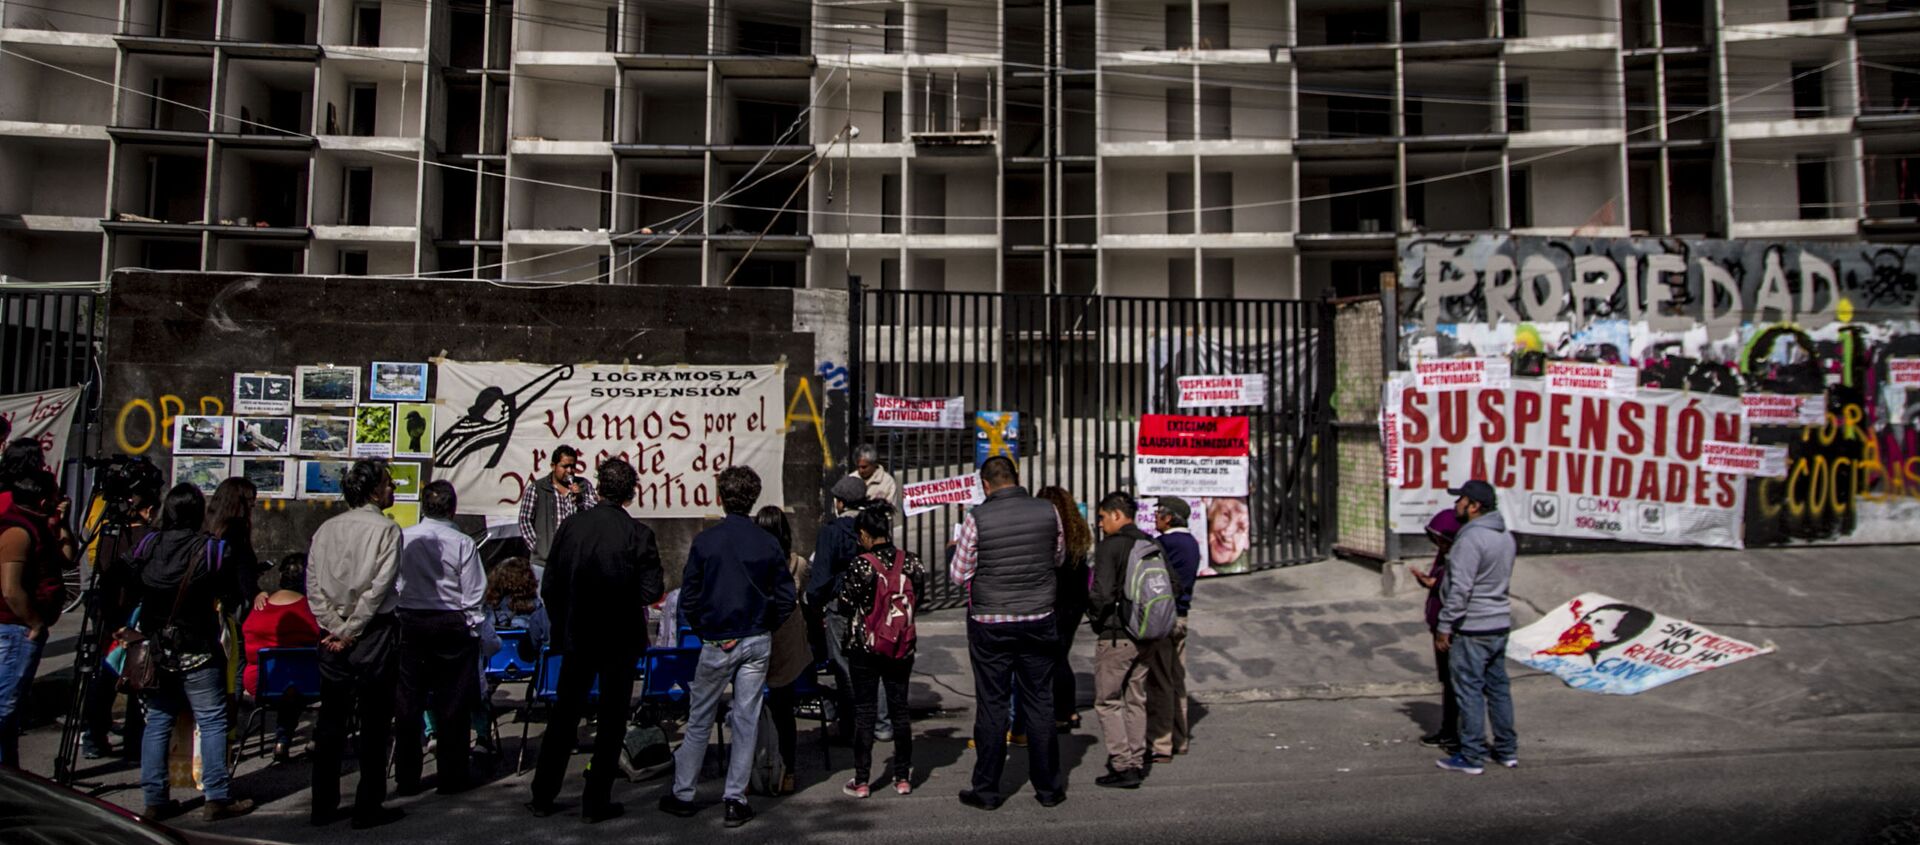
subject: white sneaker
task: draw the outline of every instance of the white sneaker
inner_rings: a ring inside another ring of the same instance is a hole
[[[1517,769],[1519,766],[1519,761],[1516,755],[1515,757],[1501,758],[1496,761],[1501,765],[1510,769]]]

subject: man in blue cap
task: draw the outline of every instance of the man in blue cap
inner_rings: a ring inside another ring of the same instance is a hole
[[[1474,479],[1447,492],[1456,496],[1455,512],[1463,525],[1455,538],[1440,586],[1442,604],[1434,636],[1436,650],[1447,654],[1459,710],[1457,730],[1459,750],[1450,757],[1435,762],[1441,769],[1475,775],[1483,773],[1482,761],[1487,757],[1486,723],[1491,721],[1493,758],[1508,769],[1518,767],[1517,742],[1509,680],[1504,662],[1511,622],[1509,588],[1517,547],[1499,512],[1496,490],[1486,480]]]

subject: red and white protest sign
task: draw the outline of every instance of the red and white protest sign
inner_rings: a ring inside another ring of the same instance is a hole
[[[1267,398],[1267,383],[1264,374],[1237,375],[1183,376],[1178,379],[1178,408],[1230,407],[1266,404]]]
[[[1401,464],[1401,449],[1399,428],[1399,410],[1409,377],[1404,373],[1393,373],[1383,381],[1383,398],[1379,414],[1379,423],[1384,453],[1384,476],[1389,487],[1397,486],[1400,480]]]
[[[1785,477],[1787,473],[1787,447],[1709,441],[1704,444],[1703,463],[1707,469],[1722,473],[1763,477]]]
[[[972,505],[984,502],[985,496],[977,474],[970,473],[963,475],[930,481],[907,484],[902,489],[904,511],[909,517],[951,505]]]
[[[1476,477],[1495,486],[1509,530],[1527,534],[1740,548],[1747,475],[1708,467],[1705,457],[1707,443],[1744,444],[1749,431],[1739,398],[1649,388],[1630,398],[1549,393],[1541,379],[1515,378],[1512,387],[1438,391],[1404,390],[1397,413],[1400,468],[1389,500],[1395,532],[1419,533],[1433,514],[1454,502],[1446,490]]]
[[[1773,425],[1796,426],[1821,425],[1825,423],[1827,407],[1825,394],[1761,394],[1750,393],[1742,395],[1742,404],[1750,425]]]
[[[1147,414],[1141,418],[1135,450],[1135,475],[1138,494],[1151,496],[1234,497],[1247,495],[1250,446],[1250,420],[1244,416],[1218,417]]]
[[[10,439],[30,439],[39,443],[46,465],[57,474],[63,473],[69,437],[75,412],[81,401],[83,388],[73,387],[34,393],[0,396],[0,419],[6,422],[11,430]]]
[[[1416,388],[1424,390],[1446,390],[1476,387],[1507,387],[1511,380],[1511,362],[1503,357],[1487,358],[1435,359],[1415,362],[1413,371]]]
[[[1573,362],[1551,361],[1546,364],[1545,385],[1546,392],[1587,396],[1632,397],[1637,393],[1638,372],[1635,368],[1609,365]]]
[[[966,418],[964,397],[923,398],[891,396],[877,393],[873,406],[873,426],[880,427],[945,429],[964,429],[969,427]]]
[[[1912,387],[1920,387],[1920,358],[1910,357],[1891,357],[1887,359],[1888,365],[1888,383],[1893,386]]]

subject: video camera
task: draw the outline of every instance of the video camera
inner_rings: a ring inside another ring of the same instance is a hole
[[[106,502],[106,512],[103,524],[109,526],[125,525],[131,520],[136,500],[151,505],[159,502],[164,482],[164,473],[145,456],[112,455],[105,457],[88,457],[82,459],[83,466],[94,473],[94,492]]]

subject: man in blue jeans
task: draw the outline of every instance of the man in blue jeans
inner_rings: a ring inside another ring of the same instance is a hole
[[[1441,583],[1442,603],[1435,635],[1435,649],[1447,654],[1459,708],[1458,752],[1435,763],[1442,769],[1477,775],[1483,773],[1482,762],[1487,758],[1486,722],[1491,722],[1493,759],[1509,769],[1518,767],[1517,742],[1509,680],[1505,666],[1507,642],[1511,626],[1509,586],[1516,553],[1515,541],[1498,510],[1496,491],[1487,481],[1475,479],[1447,492],[1458,497],[1454,509],[1463,524],[1448,555],[1448,565]]]
[[[690,691],[690,713],[682,743],[675,755],[675,774],[671,793],[660,800],[660,810],[683,817],[696,814],[695,788],[723,691],[730,682],[734,690],[729,717],[733,736],[724,791],[726,827],[738,827],[750,821],[754,814],[745,799],[757,738],[757,730],[771,648],[771,635],[795,609],[797,593],[785,553],[771,533],[760,528],[749,516],[761,492],[761,481],[752,469],[738,465],[722,471],[717,478],[718,495],[726,515],[719,524],[698,534],[691,545],[683,574],[679,606],[688,625],[702,641],[699,663]]]

